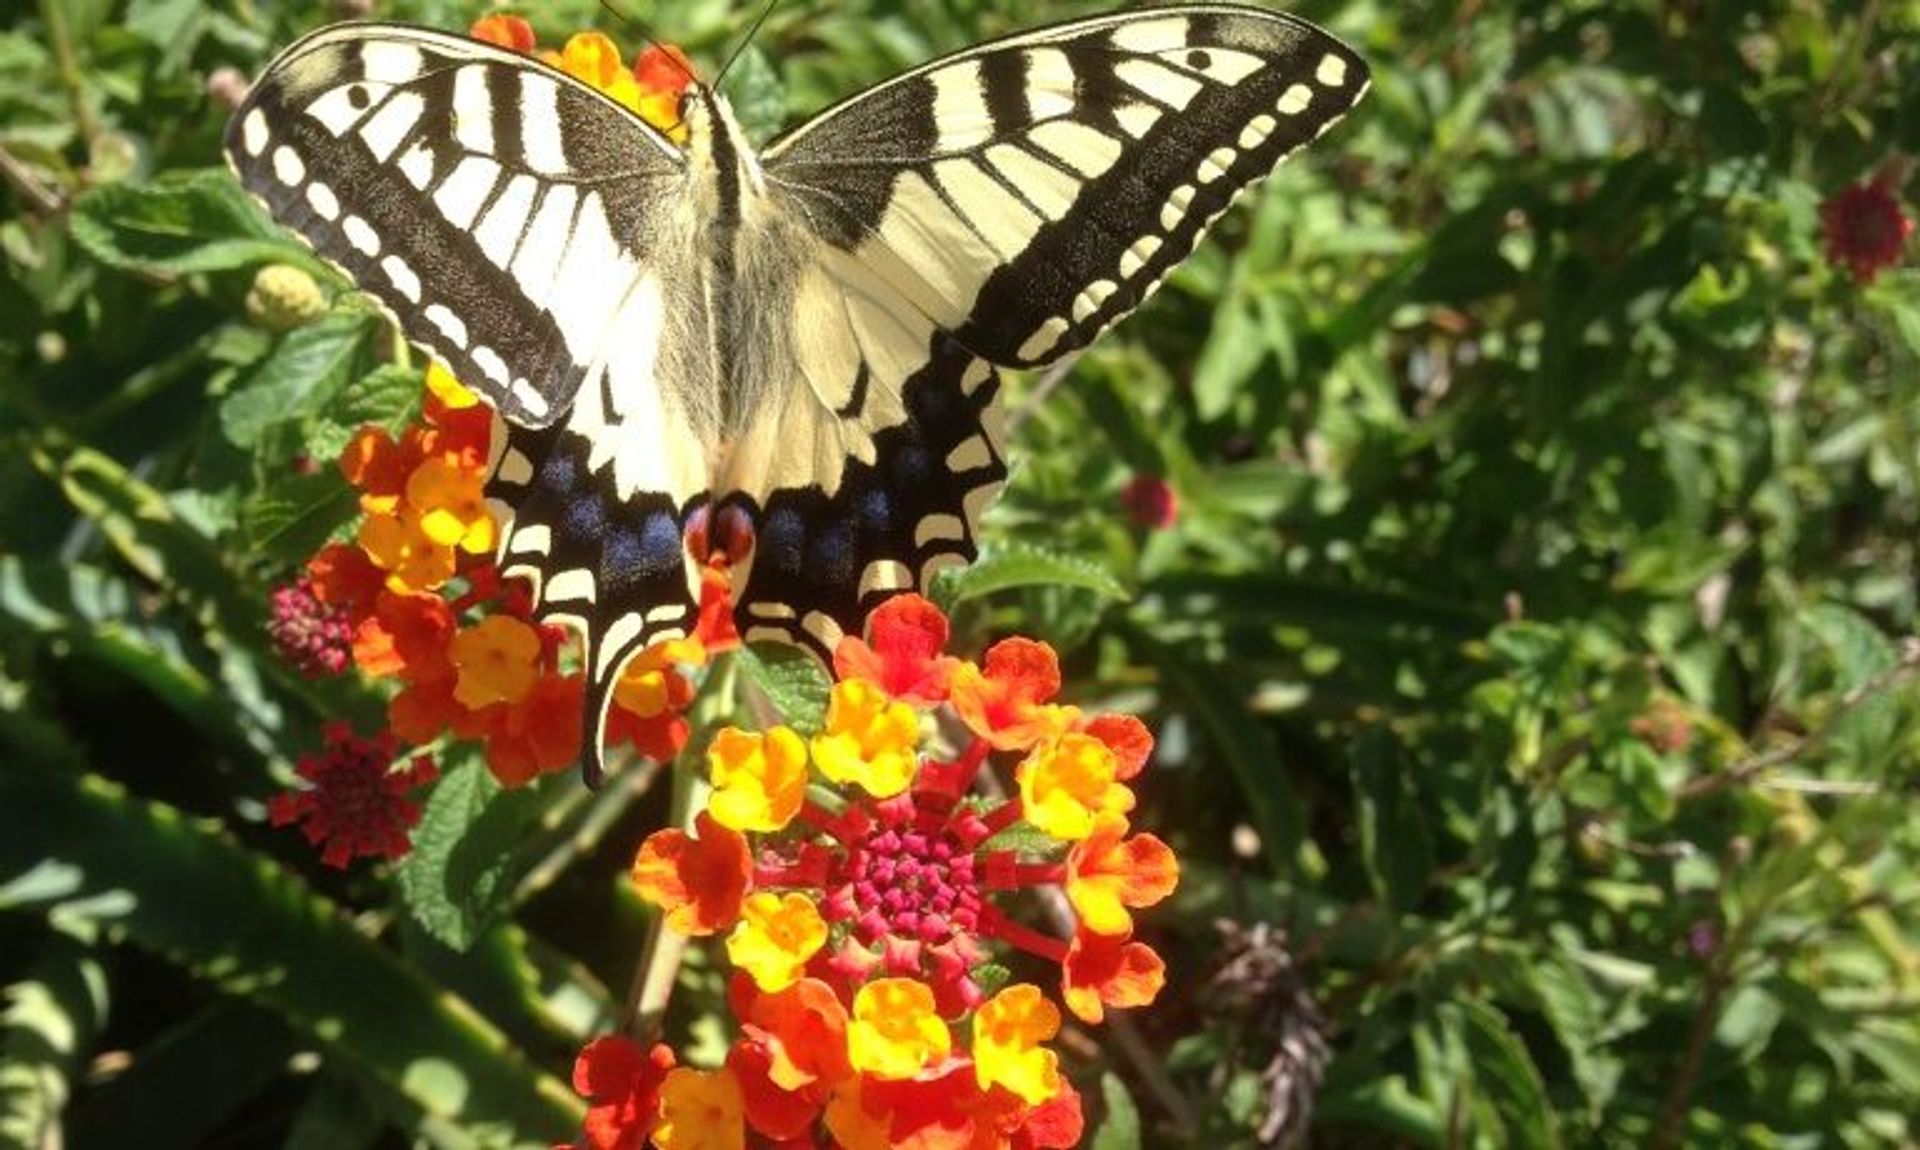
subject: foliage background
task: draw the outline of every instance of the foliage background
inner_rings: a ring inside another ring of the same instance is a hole
[[[1249,1146],[1267,1104],[1316,1094],[1314,1146],[1913,1146],[1920,1084],[1920,949],[1916,949],[1915,578],[1920,276],[1902,267],[1860,286],[1821,255],[1819,203],[1920,142],[1920,3],[1554,3],[1301,4],[1374,61],[1376,90],[1354,116],[1250,199],[1146,310],[1072,369],[1015,390],[1017,476],[991,519],[995,558],[948,591],[968,642],[1014,628],[1062,646],[1075,697],[1146,712],[1162,746],[1141,819],[1182,851],[1187,881],[1157,928],[1175,989],[1119,1030],[1068,1042],[1074,1075],[1101,1103],[1093,1144]],[[329,458],[359,422],[403,419],[417,387],[373,315],[344,296],[325,320],[279,337],[248,323],[243,301],[258,266],[304,258],[218,171],[217,68],[256,69],[276,46],[345,10],[231,0],[3,0],[0,59],[0,901],[0,1140],[26,1145],[459,1146],[568,1138],[579,1111],[564,1080],[578,1044],[612,1025],[647,921],[623,870],[665,796],[641,770],[592,796],[567,777],[501,794],[475,762],[450,760],[407,864],[335,873],[262,813],[329,718],[379,722],[371,691],[296,677],[264,641],[265,596],[352,507],[331,469],[300,475],[294,457]],[[747,119],[775,125],[941,51],[1089,5],[998,0],[790,0],[775,10],[733,83]],[[754,14],[741,4],[630,2],[631,14],[711,64]],[[1218,981],[1221,918],[1269,925],[1266,979]],[[1118,492],[1138,472],[1169,477],[1180,514],[1164,532],[1130,525]],[[675,1021],[696,1049],[716,1045],[712,969],[686,971]],[[397,0],[377,14],[464,28],[469,5]],[[548,40],[600,17],[582,0],[529,12]]]

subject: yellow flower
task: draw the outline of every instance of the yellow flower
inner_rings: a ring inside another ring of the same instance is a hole
[[[550,64],[602,92],[638,115],[643,113],[640,85],[622,63],[618,48],[608,37],[596,30],[572,35],[559,53],[543,53],[542,58]]]
[[[657,641],[638,653],[628,664],[615,688],[614,699],[618,706],[643,719],[653,718],[670,709],[677,709],[685,704],[683,682],[675,668],[682,665],[697,666],[706,662],[706,650],[697,637]]]
[[[727,953],[734,964],[748,971],[761,991],[778,994],[799,980],[807,962],[827,942],[828,926],[810,898],[798,893],[757,892],[746,899],[741,920],[727,940]]]
[[[484,471],[444,457],[424,459],[409,475],[406,485],[406,500],[418,509],[421,529],[428,537],[441,546],[458,548],[472,554],[484,554],[493,550],[498,540],[497,524],[484,499]]]
[[[431,361],[425,375],[425,387],[446,408],[456,410],[468,408],[480,402],[478,396],[459,382],[438,359]]]
[[[396,514],[367,514],[356,536],[360,546],[379,568],[387,573],[386,583],[389,589],[401,594],[434,591],[453,576],[456,564],[452,548],[437,543],[422,530],[418,517],[409,511]]]
[[[1133,791],[1116,781],[1117,761],[1111,749],[1102,741],[1087,734],[1069,733],[1040,746],[1016,770],[1026,820],[1056,838],[1071,841],[1083,839],[1093,830],[1095,816],[1102,812],[1124,813],[1133,807]]]
[[[850,1065],[879,1079],[910,1079],[924,1067],[946,1057],[951,1048],[951,1037],[944,1022],[936,1013],[932,989],[914,979],[884,978],[869,982],[858,991],[854,1000],[853,1019],[846,1030]]]
[[[726,727],[716,735],[707,753],[714,790],[708,808],[717,822],[739,831],[773,832],[783,829],[800,810],[807,782],[807,746],[800,736],[788,727],[776,726],[762,735]]]
[[[660,1090],[661,1120],[651,1135],[654,1144],[663,1150],[742,1150],[745,1144],[744,1102],[739,1081],[732,1070],[701,1071],[684,1066],[668,1071]]]
[[[910,706],[892,701],[880,687],[860,678],[835,683],[830,698],[825,729],[811,741],[814,760],[828,778],[837,783],[853,782],[878,798],[888,798],[904,792],[914,777],[919,730],[918,717]]]
[[[973,1053],[977,1080],[984,1089],[999,1084],[1030,1105],[1038,1105],[1053,1097],[1061,1088],[1057,1054],[1039,1045],[1057,1034],[1061,1020],[1059,1010],[1032,984],[1016,984],[1006,988],[976,1009],[973,1024]]]

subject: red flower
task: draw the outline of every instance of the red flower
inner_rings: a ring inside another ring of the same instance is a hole
[[[535,46],[536,40],[534,31],[525,19],[510,14],[494,13],[481,18],[470,27],[469,34],[472,38],[523,53],[531,53]]]
[[[676,1060],[670,1049],[658,1043],[646,1052],[625,1036],[609,1035],[594,1040],[581,1050],[573,1070],[573,1088],[590,1103],[583,1127],[588,1145],[595,1150],[642,1150],[659,1116],[660,1087]]]
[[[1899,262],[1903,244],[1914,229],[1914,221],[1904,215],[1886,182],[1876,179],[1846,187],[1826,200],[1820,208],[1824,238],[1829,261],[1847,268],[1858,283],[1870,283],[1881,270]]]
[[[841,680],[860,678],[873,681],[895,699],[917,705],[934,705],[947,699],[950,677],[958,661],[942,653],[949,636],[948,621],[932,603],[915,593],[893,597],[871,613],[867,622],[869,640],[847,635],[834,651],[834,675]]]
[[[410,850],[408,831],[419,821],[420,807],[406,797],[408,792],[437,778],[437,770],[426,756],[418,756],[403,770],[390,770],[398,745],[390,731],[374,739],[359,739],[346,724],[338,723],[326,727],[324,751],[301,758],[296,773],[311,786],[275,796],[268,804],[269,820],[276,827],[301,822],[304,835],[315,845],[325,844],[322,859],[329,866],[343,868],[356,856],[400,858]]]
[[[1150,530],[1171,528],[1177,519],[1178,503],[1176,494],[1163,477],[1149,473],[1137,473],[1124,487],[1121,494],[1121,503],[1135,524]]]
[[[316,594],[312,578],[303,572],[291,582],[274,589],[270,598],[270,616],[267,629],[278,653],[305,676],[318,677],[337,675],[346,670],[351,663],[352,625],[348,611],[324,601]]]

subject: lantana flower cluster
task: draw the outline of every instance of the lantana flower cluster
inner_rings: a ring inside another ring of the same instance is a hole
[[[1045,643],[1014,637],[992,646],[978,665],[945,654],[948,622],[928,600],[910,594],[888,601],[871,616],[867,637],[842,640],[823,728],[810,738],[789,727],[718,731],[707,752],[712,795],[691,830],[659,830],[644,842],[631,872],[639,890],[681,935],[721,937],[734,968],[729,1002],[740,1031],[719,1069],[676,1067],[665,1047],[646,1051],[622,1038],[601,1039],[584,1052],[575,1078],[593,1105],[586,1137],[599,1150],[651,1140],[663,1149],[773,1143],[941,1147],[1051,1147],[1075,1145],[1081,1133],[1080,1102],[1049,1046],[1063,1020],[1053,997],[1034,983],[1006,983],[996,953],[1007,947],[1058,966],[1058,1000],[1083,1022],[1099,1022],[1107,1008],[1148,1004],[1165,982],[1162,960],[1133,934],[1133,912],[1165,899],[1178,879],[1174,853],[1156,836],[1131,830],[1132,781],[1147,764],[1153,740],[1139,720],[1060,704],[1058,657]],[[1021,924],[1003,906],[1024,890],[1061,887],[1078,923],[1064,940]],[[975,795],[979,775],[1010,762],[1014,789],[1002,800]],[[950,753],[933,749],[940,730],[963,732]]]
[[[409,846],[404,831],[419,816],[405,792],[433,776],[427,759],[394,774],[396,785],[346,786],[371,771],[368,748],[424,747],[446,737],[483,743],[489,769],[503,785],[514,786],[575,763],[581,746],[584,681],[563,630],[535,622],[525,585],[502,577],[494,563],[501,528],[484,496],[497,422],[491,411],[436,362],[428,369],[421,419],[396,436],[373,424],[355,433],[337,464],[358,493],[362,516],[352,538],[328,544],[272,598],[269,632],[283,655],[302,673],[319,676],[348,670],[395,683],[384,731],[371,740],[333,731],[323,751],[300,765],[303,787],[277,800],[275,823],[299,821],[333,866],[362,855],[401,856]],[[677,755],[689,735],[683,712],[695,693],[687,672],[704,663],[712,651],[735,642],[721,580],[710,581],[696,637],[659,644],[635,657],[616,686],[605,735],[609,745],[631,745],[642,756],[664,761]],[[692,72],[676,49],[652,48],[626,69],[610,39],[584,32],[541,58],[602,91],[670,135],[678,129],[678,100]],[[493,14],[471,28],[474,37],[527,53],[536,50],[533,29],[518,17]]]

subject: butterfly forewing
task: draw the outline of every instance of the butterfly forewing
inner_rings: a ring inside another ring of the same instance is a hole
[[[1008,367],[1040,365],[1082,346],[1145,299],[1235,197],[1349,110],[1367,87],[1368,69],[1350,49],[1310,24],[1281,14],[1230,5],[1194,5],[1093,18],[1020,35],[936,61],[830,109],[768,148],[767,171],[826,241],[855,254],[874,278],[915,303],[973,353]]]
[[[647,269],[644,252],[684,168],[679,152],[618,105],[532,59],[469,40],[402,26],[352,23],[322,30],[288,49],[263,75],[231,122],[226,151],[241,179],[286,224],[390,310],[407,336],[433,353],[516,424],[539,428],[555,421],[601,359]]]

